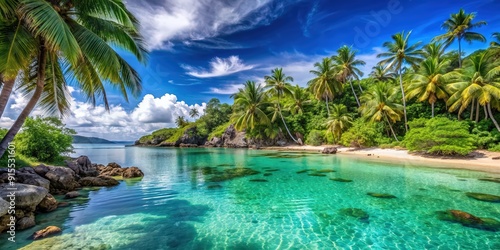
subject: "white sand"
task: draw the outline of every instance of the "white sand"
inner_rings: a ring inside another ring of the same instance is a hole
[[[338,147],[338,155],[344,155],[350,157],[361,158],[365,160],[384,162],[399,162],[411,165],[422,165],[439,168],[448,168],[465,169],[500,174],[500,160],[493,160],[492,157],[499,157],[500,153],[484,151],[475,151],[476,158],[452,158],[438,157],[434,158],[430,157],[425,157],[420,155],[410,154],[407,150],[385,149],[376,148],[358,149],[343,147]],[[311,146],[308,145],[304,146],[267,147],[261,149],[289,151],[300,151],[321,152],[326,146]]]

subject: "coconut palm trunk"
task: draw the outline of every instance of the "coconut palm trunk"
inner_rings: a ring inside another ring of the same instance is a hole
[[[289,130],[287,125],[285,121],[281,111],[280,98],[278,98],[278,105],[279,113],[286,130],[287,130],[287,132],[291,138],[294,142],[299,144],[299,142],[294,138]]]
[[[498,123],[494,117],[491,110],[491,106],[489,102],[487,105],[487,108],[489,115],[498,131],[500,132],[500,127]]]
[[[328,101],[328,97],[327,95],[325,100],[327,109],[328,116],[330,116],[330,111],[328,102],[329,100]]]
[[[483,119],[488,120],[488,114],[486,106],[483,106],[484,110],[485,118]]]
[[[432,102],[431,105],[432,114],[432,118],[434,118],[435,114],[435,102]]]
[[[0,143],[0,158],[4,154],[9,145],[12,141],[21,128],[27,118],[35,107],[39,100],[43,92],[44,88],[44,84],[46,69],[47,53],[46,48],[42,45],[40,49],[38,61],[39,63],[37,71],[37,78],[36,87],[32,97],[31,98],[14,123]]]
[[[4,111],[12,91],[15,83],[15,79],[10,80],[6,80],[4,81],[2,76],[0,76],[0,81],[2,81],[3,81],[3,82],[2,89],[0,95],[0,117],[2,117]]]
[[[401,64],[399,68],[399,72],[400,86],[402,95],[403,109],[405,124],[405,131],[408,132],[408,126],[406,110],[406,99],[403,85],[402,76],[402,71]]]
[[[475,99],[472,99],[470,114],[470,119],[472,122],[473,118],[474,110]]]
[[[393,135],[395,139],[395,140],[399,142],[399,141],[396,135],[390,122],[387,118],[387,116],[384,116],[385,119],[388,124]]]
[[[358,80],[358,84],[360,91],[360,93],[363,93],[364,90],[363,89],[361,86],[360,80]]]
[[[350,85],[351,88],[357,103],[358,107],[359,107],[361,106],[358,98],[355,92],[352,82],[352,80],[349,81]]]
[[[475,121],[477,124],[479,121],[479,106],[480,108],[479,100],[476,104],[476,112],[475,110],[476,114]]]

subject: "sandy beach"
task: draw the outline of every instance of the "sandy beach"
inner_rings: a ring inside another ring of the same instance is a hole
[[[500,152],[491,152],[480,150],[474,152],[475,157],[471,158],[465,158],[427,157],[415,154],[411,154],[407,150],[387,149],[374,148],[358,149],[346,147],[338,147],[338,151],[337,154],[342,156],[360,158],[364,160],[382,162],[399,162],[406,165],[415,166],[426,166],[438,168],[445,168],[464,169],[500,174],[500,160],[494,160],[493,157],[500,157]],[[261,149],[288,151],[297,151],[320,152],[326,147],[330,145],[318,146],[312,146],[306,145],[304,146],[267,147]]]

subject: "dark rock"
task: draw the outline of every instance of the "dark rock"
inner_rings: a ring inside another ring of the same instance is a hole
[[[57,206],[60,207],[68,207],[70,204],[71,203],[65,202],[58,202]]]
[[[496,156],[498,157],[492,157],[493,160],[500,160],[500,156]]]
[[[212,185],[208,185],[207,188],[208,189],[218,189],[222,188],[222,186],[218,184],[210,184]]]
[[[264,173],[263,176],[271,176],[273,174],[271,173]]]
[[[214,137],[212,138],[204,144],[206,145],[204,146],[215,147],[221,147],[223,144],[223,142],[221,138],[217,137]]]
[[[246,148],[248,147],[248,143],[246,137],[246,133],[244,132],[238,132],[235,128],[233,124],[231,124],[225,131],[221,138],[223,142],[223,146],[225,147],[236,148]]]
[[[49,226],[44,229],[37,231],[32,235],[33,240],[36,240],[44,238],[58,234],[59,234],[63,231],[58,227],[54,226]]]
[[[91,163],[91,162],[87,156],[80,156],[75,160],[66,162],[67,166],[71,169],[78,175],[82,177],[94,177],[98,175],[97,167]]]
[[[44,212],[50,212],[58,208],[58,203],[56,199],[50,194],[47,194],[43,200],[39,203],[37,207],[37,211]]]
[[[10,215],[6,214],[7,215],[0,216],[0,233],[8,230],[10,226],[6,225],[11,221]]]
[[[499,203],[500,201],[500,196],[493,195],[489,194],[479,193],[467,192],[466,195],[467,196],[474,199],[482,201],[497,203]]]
[[[35,220],[35,219],[34,215],[29,215],[31,216],[24,217],[18,220],[17,219],[16,225],[16,229],[19,230],[23,230],[29,228],[30,228],[36,225]]]
[[[122,173],[122,177],[125,178],[132,178],[143,177],[144,175],[144,173],[137,167],[128,167],[130,168],[126,168],[124,172]]]
[[[268,169],[264,171],[268,172],[276,172],[280,170],[278,169]]]
[[[9,202],[6,201],[2,198],[0,198],[0,217],[8,213],[9,207]]]
[[[311,173],[307,175],[311,176],[324,177],[328,175],[320,173],[319,173]]]
[[[437,211],[438,219],[445,221],[448,221],[461,224],[464,226],[495,232],[500,231],[500,221],[490,218],[481,218],[460,210],[449,210],[445,211]]]
[[[330,180],[338,182],[351,182],[353,181],[349,179],[337,178],[330,178]]]
[[[337,172],[335,170],[327,169],[321,169],[323,170],[318,170],[315,172],[320,173],[328,173]]]
[[[298,174],[306,173],[307,172],[311,170],[305,169],[305,170],[301,170],[296,172]]]
[[[50,189],[50,181],[44,178],[37,174],[34,168],[30,167],[25,167],[16,171],[15,178],[16,178],[16,182],[31,185],[42,187],[48,190]]]
[[[268,182],[268,180],[262,179],[251,179],[248,181],[253,182]]]
[[[79,180],[80,185],[83,186],[89,186],[93,187],[98,186],[114,186],[119,184],[119,183],[116,179],[106,176],[99,176],[97,177],[85,177]]]
[[[250,168],[231,168],[227,169],[223,169],[225,170],[220,174],[216,174],[207,179],[212,182],[217,182],[229,180],[236,178],[253,175],[260,174],[261,172],[254,170]]]
[[[38,175],[42,176],[46,176],[44,175],[49,171],[50,171],[49,167],[45,165],[41,164],[39,165],[35,167],[34,166],[34,170]]]
[[[49,170],[44,177],[50,181],[50,192],[53,194],[60,194],[65,193],[69,191],[72,191],[80,187],[77,181],[77,177],[75,173],[72,169],[65,167],[60,167],[48,166]]]
[[[188,148],[198,147],[198,146],[197,144],[193,144],[181,143],[179,146],[179,147]]]
[[[70,199],[75,198],[80,196],[80,193],[77,191],[72,191],[70,192],[69,192],[65,194],[65,198]]]
[[[369,218],[369,214],[363,210],[358,208],[343,208],[345,209],[340,209],[339,212],[342,215],[353,217],[357,218],[361,220],[368,220]]]
[[[389,199],[393,199],[398,197],[395,196],[390,194],[380,193],[373,193],[369,192],[369,193],[366,194],[368,195],[376,198]]]
[[[14,185],[10,185],[5,183],[0,185],[0,197],[6,201],[11,201],[9,196],[11,191],[9,188],[15,189],[15,195],[16,209],[27,209],[30,211],[34,211],[37,205],[45,198],[48,193],[47,189],[38,186],[16,183]]]
[[[480,178],[477,180],[491,182],[500,183],[500,178]]]
[[[321,153],[324,154],[336,154],[337,152],[337,148],[335,147],[325,147],[322,151]]]
[[[110,163],[108,163],[107,167],[114,168],[122,168],[118,163],[112,162]]]

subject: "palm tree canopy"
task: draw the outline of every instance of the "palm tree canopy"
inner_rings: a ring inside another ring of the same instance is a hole
[[[332,133],[336,138],[337,141],[340,140],[343,131],[347,130],[352,125],[353,119],[352,115],[348,113],[347,107],[345,105],[341,104],[335,104],[333,105],[332,106],[332,112],[326,123],[327,129],[332,132]]]
[[[378,58],[385,58],[379,64],[387,67],[393,69],[395,73],[402,68],[405,63],[411,66],[415,66],[420,62],[422,57],[422,53],[419,49],[421,42],[418,42],[410,46],[409,39],[412,32],[408,32],[406,35],[404,31],[403,32],[392,35],[392,41],[386,41],[383,45],[387,50],[387,52],[384,52],[377,55]]]
[[[484,21],[480,21],[476,23],[473,23],[474,18],[476,17],[476,13],[465,13],[464,9],[460,9],[458,13],[451,14],[449,18],[442,24],[442,28],[446,30],[445,34],[435,37],[434,40],[439,41],[445,41],[446,46],[452,43],[457,39],[461,40],[462,39],[470,43],[476,41],[485,42],[486,40],[484,36],[478,33],[470,31],[473,29],[488,24]]]
[[[496,32],[492,34],[492,37],[497,41],[492,41],[490,44],[491,47],[500,48],[500,32]]]
[[[345,82],[351,79],[359,79],[363,76],[363,72],[357,67],[362,66],[366,64],[363,60],[356,59],[356,55],[357,51],[354,50],[350,47],[344,45],[337,50],[337,55],[332,57],[332,61],[334,62],[337,79],[342,82]]]
[[[301,86],[295,85],[297,86],[292,87],[292,97],[293,103],[289,104],[287,107],[293,115],[294,114],[302,114],[303,112],[303,108],[311,103],[311,100],[309,99],[309,95],[305,88],[299,87]]]
[[[431,104],[435,103],[439,99],[443,99],[446,101],[448,97],[448,93],[446,91],[447,77],[445,76],[446,70],[449,64],[448,60],[439,61],[439,59],[434,57],[429,57],[421,63],[418,71],[411,76],[412,78],[410,83],[407,88],[407,98],[409,99],[417,97],[419,102],[427,101]]]
[[[271,93],[275,95],[279,98],[283,97],[284,95],[288,95],[292,93],[291,90],[291,83],[289,82],[293,82],[293,78],[290,76],[286,76],[283,72],[282,68],[277,68],[271,71],[271,76],[265,76],[265,80],[266,84],[265,88]]]
[[[395,79],[396,77],[395,73],[391,72],[388,68],[385,68],[381,65],[377,65],[372,68],[372,71],[369,76],[373,78],[378,81],[390,81]]]
[[[393,123],[400,120],[403,112],[403,106],[399,104],[395,101],[398,96],[398,89],[387,82],[379,82],[374,85],[360,97],[363,102],[363,104],[360,109],[361,113],[365,119],[378,122],[382,121],[386,118]]]
[[[248,128],[252,129],[259,125],[266,125],[271,123],[265,112],[268,105],[267,97],[262,86],[258,85],[253,81],[247,81],[244,86],[245,87],[239,89],[237,93],[231,96],[234,100],[234,106],[235,112],[231,120],[235,123],[235,129],[242,130]]]
[[[335,79],[336,74],[334,68],[333,62],[331,58],[323,58],[323,60],[314,64],[315,69],[310,71],[310,73],[316,76],[316,77],[308,82],[309,87],[311,91],[314,95],[316,99],[321,100],[328,99],[332,100],[334,96],[342,92],[342,86],[340,82]]]
[[[443,43],[433,42],[423,47],[422,52],[424,58],[430,58],[428,57],[440,59],[445,55],[445,46]]]

